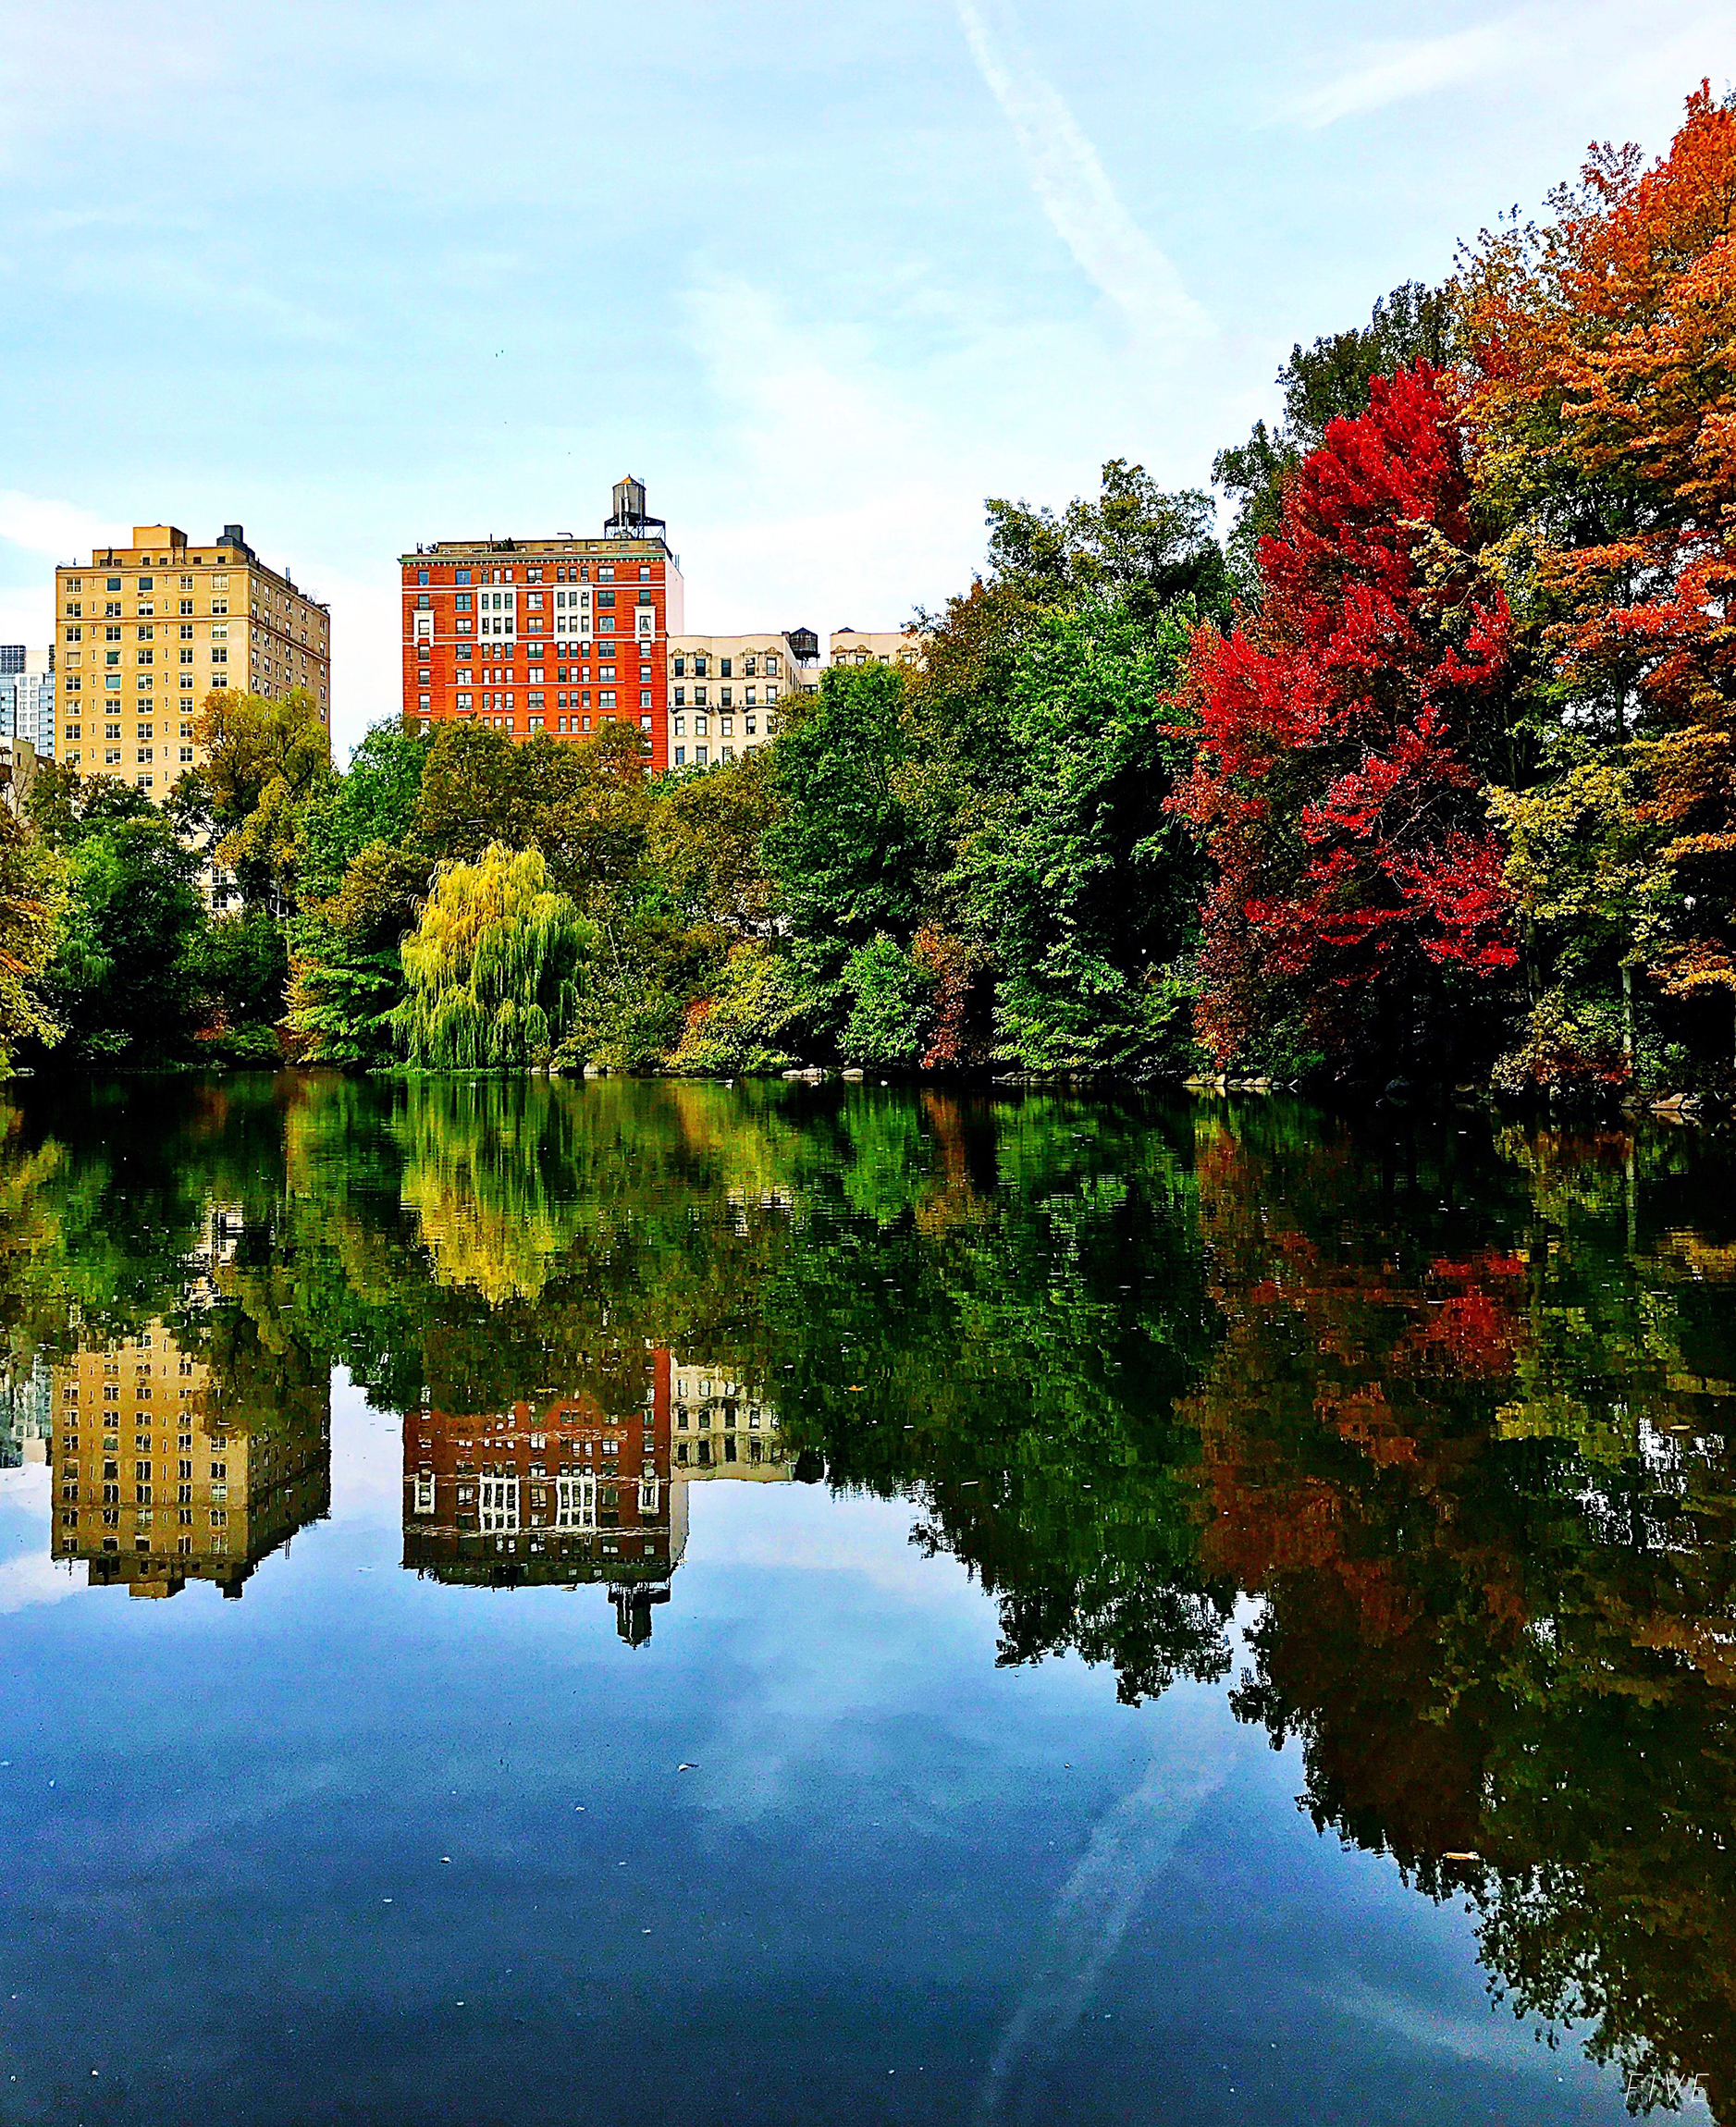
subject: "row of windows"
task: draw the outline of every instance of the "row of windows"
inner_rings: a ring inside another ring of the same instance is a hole
[[[135,739],[149,740],[155,736],[153,723],[142,721],[135,725]],[[112,740],[118,740],[122,735],[122,727],[118,721],[105,724],[104,736]],[[66,725],[65,735],[69,740],[77,740],[82,737],[81,723],[72,722]],[[192,723],[184,721],[179,725],[179,737],[190,740],[194,735]],[[149,709],[150,704],[141,704],[138,707]],[[166,727],[165,736],[169,735]]]
[[[68,620],[79,621],[84,619],[81,600],[67,600],[64,613]],[[228,598],[213,598],[210,603],[211,615],[221,618],[228,615]],[[156,617],[153,602],[140,601],[136,609],[136,616],[154,621]],[[183,621],[195,615],[195,605],[191,598],[179,600],[179,614]],[[112,621],[122,617],[119,601],[110,601],[105,604],[104,618]],[[82,628],[68,627],[66,633],[67,641],[80,641],[82,635]],[[108,633],[108,639],[117,639],[119,631],[112,628]],[[182,633],[191,634],[191,627],[185,627]],[[168,618],[166,603],[164,618]]]
[[[154,622],[136,625],[135,639],[140,642],[153,642],[155,636]],[[107,643],[118,643],[124,639],[124,629],[117,624],[104,627],[103,640]],[[180,622],[178,629],[179,640],[191,643],[196,639],[196,628],[193,622]],[[65,628],[65,641],[69,644],[80,644],[84,636],[83,626],[74,624]],[[227,638],[227,625],[221,625],[212,628],[213,639]],[[92,641],[96,641],[96,629],[92,625]],[[168,631],[166,623],[166,637]]]
[[[548,569],[548,580],[555,582],[590,582],[590,563],[561,563]],[[474,573],[478,584],[511,584],[516,580],[514,568],[480,569]],[[523,572],[525,583],[536,584],[545,581],[546,565],[527,565]],[[612,584],[618,575],[614,563],[597,564],[597,581]],[[452,579],[456,585],[470,585],[473,581],[473,568],[466,566],[455,567]],[[417,585],[425,587],[431,585],[431,568],[419,567],[416,575]],[[641,583],[647,583],[653,578],[650,564],[639,564],[638,576]]]
[[[64,591],[68,594],[80,593],[84,587],[82,575],[69,575],[61,579]],[[229,588],[228,572],[219,572],[210,577],[210,587],[216,591],[226,591]],[[150,593],[155,589],[154,576],[142,573],[136,580],[138,592]],[[103,588],[108,592],[117,592],[122,589],[123,580],[117,573],[105,576]],[[196,578],[190,574],[180,574],[176,587],[182,592],[192,592],[196,587]],[[169,587],[166,577],[164,589]],[[94,577],[92,588],[96,587]]]
[[[693,748],[691,765],[688,759],[688,749],[683,745],[674,746],[672,760],[675,767],[690,765],[705,767],[710,764],[708,745],[702,744]],[[717,758],[718,764],[726,764],[736,760],[736,750],[733,745],[726,744],[718,749]]]
[[[702,713],[693,716],[693,736],[703,737],[708,735],[708,717]],[[734,736],[734,718],[726,716],[718,719],[721,736]],[[757,718],[749,714],[743,719],[745,734],[750,738],[757,735]],[[677,736],[686,736],[686,718],[677,714],[672,720],[673,734]],[[767,730],[769,736],[774,730],[774,720],[769,718],[767,721]]]
[[[709,707],[707,686],[697,685],[693,688],[692,702],[695,707]],[[733,687],[726,685],[720,689],[718,707],[729,709],[734,706]],[[676,707],[686,707],[686,688],[679,685],[673,689],[672,699]],[[756,706],[756,689],[752,684],[744,688],[744,707]],[[769,706],[779,699],[779,687],[775,684],[768,684],[765,689],[765,701]]]
[[[673,659],[673,674],[678,677],[684,676],[690,660],[694,678],[704,679],[708,676],[709,654],[697,652],[689,654],[677,653]],[[764,675],[775,679],[781,675],[781,659],[778,652],[763,653]],[[748,652],[740,659],[743,677],[756,677],[760,654]],[[732,656],[720,656],[715,659],[719,667],[718,677],[726,681],[734,677]]]

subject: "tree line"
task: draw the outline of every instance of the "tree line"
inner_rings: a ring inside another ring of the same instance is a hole
[[[1164,492],[1139,465],[1112,460],[1097,494],[1055,510],[991,498],[986,562],[966,590],[916,618],[917,665],[828,670],[766,750],[711,769],[647,777],[627,728],[576,746],[472,728],[376,726],[338,773],[310,703],[213,695],[204,715],[207,763],[160,813],[121,784],[46,767],[20,821],[0,822],[0,1045],[90,1063],[292,1057],[354,1067],[584,1067],[740,1075],[806,1064],[1159,1076],[1206,1069],[1365,1083],[1442,1077],[1557,1095],[1736,1087],[1736,281],[1727,205],[1736,183],[1736,109],[1700,90],[1665,157],[1604,147],[1534,223],[1505,220],[1464,246],[1450,283],[1396,289],[1363,325],[1292,350],[1280,421],[1217,456],[1213,477],[1234,508],[1226,536],[1206,491]],[[193,889],[206,859],[236,878],[240,907],[214,916]]]

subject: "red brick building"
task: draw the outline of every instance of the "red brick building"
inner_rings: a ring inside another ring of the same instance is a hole
[[[460,1413],[430,1408],[407,1411],[404,1420],[404,1565],[444,1581],[492,1585],[608,1583],[624,1636],[636,1641],[649,1634],[649,1605],[665,1601],[670,1579],[686,1534],[671,1479],[670,1359],[659,1348],[598,1383],[604,1397],[590,1390],[542,1395],[493,1412]]]
[[[613,487],[614,509],[599,537],[501,538],[440,542],[400,557],[403,612],[402,698],[405,719],[425,729],[445,721],[474,722],[501,731],[520,742],[538,733],[576,743],[616,722],[637,724],[650,768],[668,767],[669,640],[683,631],[683,584],[663,523],[646,516],[644,484],[627,477]]]

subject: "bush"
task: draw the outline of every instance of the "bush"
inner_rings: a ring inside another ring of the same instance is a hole
[[[854,1001],[841,1038],[841,1049],[846,1063],[914,1070],[930,1046],[933,1025],[934,974],[895,941],[883,935],[852,953],[844,967],[843,983]]]

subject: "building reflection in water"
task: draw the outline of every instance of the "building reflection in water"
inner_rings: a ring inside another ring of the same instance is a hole
[[[175,1328],[157,1317],[129,1336],[92,1341],[48,1371],[48,1457],[52,1467],[53,1557],[85,1563],[89,1585],[126,1585],[132,1596],[172,1597],[192,1578],[212,1580],[227,1597],[239,1597],[257,1565],[309,1521],[324,1517],[330,1506],[329,1371],[275,1319],[266,1330],[221,1282],[236,1267],[243,1223],[240,1211],[219,1205],[211,1211],[181,1297],[185,1311]]]
[[[404,1435],[404,1566],[446,1582],[490,1587],[605,1584],[615,1607],[621,1638],[636,1647],[651,1639],[653,1608],[670,1601],[671,1580],[686,1549],[689,1483],[712,1477],[787,1481],[793,1466],[780,1456],[776,1412],[706,1361],[676,1360],[664,1346],[646,1351],[642,1372],[618,1386],[612,1408],[592,1392],[542,1394],[492,1412],[452,1413],[431,1405],[406,1414]]]
[[[228,1597],[239,1597],[258,1562],[329,1507],[329,1399],[322,1385],[308,1381],[282,1397],[263,1422],[248,1422],[225,1395],[220,1368],[189,1353],[159,1319],[130,1338],[92,1345],[51,1371],[54,1558],[84,1561],[90,1585],[126,1584],[133,1596],[172,1596],[191,1578],[210,1580]]]
[[[726,1375],[714,1362],[673,1357],[671,1361],[674,1470],[678,1482],[720,1478],[787,1482],[794,1464],[782,1454],[776,1408]]]

